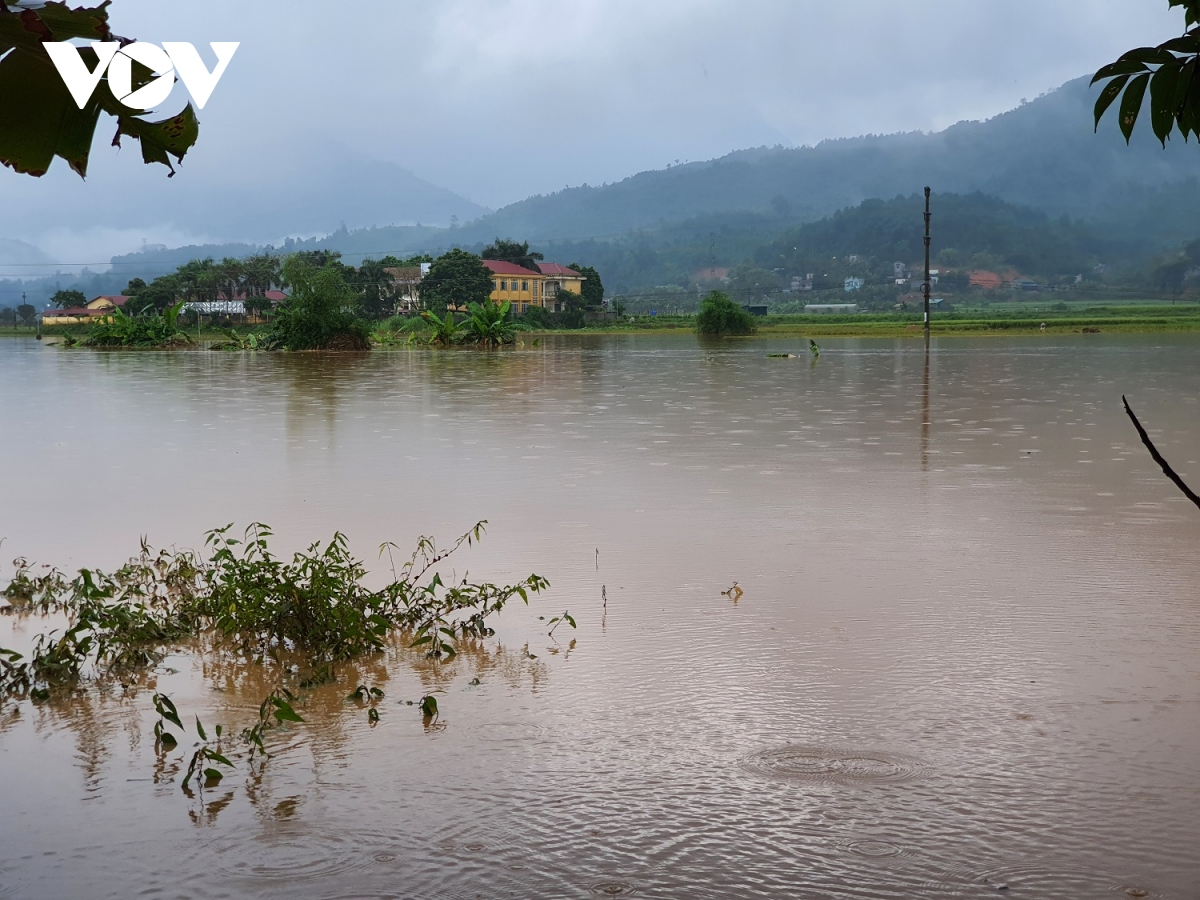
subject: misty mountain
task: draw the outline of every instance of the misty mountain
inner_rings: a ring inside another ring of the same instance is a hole
[[[0,267],[8,266],[16,268],[19,273],[19,267],[50,263],[50,259],[41,249],[29,243],[13,238],[0,237]]]
[[[987,121],[960,123],[938,133],[909,133],[826,141],[812,147],[745,150],[715,160],[642,173],[603,187],[583,186],[514,203],[464,228],[461,238],[484,239],[496,235],[538,240],[612,235],[714,213],[756,210],[813,220],[871,198],[906,196],[928,184],[938,192],[982,192],[1016,204],[1093,219],[1112,219],[1143,191],[1200,177],[1200,150],[1177,139],[1164,150],[1146,127],[1138,129],[1128,148],[1110,115],[1095,134],[1092,125],[1095,93],[1084,78],[1067,83],[1062,88]]]
[[[393,163],[340,144],[318,142],[283,152],[247,137],[235,162],[218,154],[192,153],[170,181],[129,156],[95,154],[95,170],[85,181],[59,167],[38,180],[0,169],[0,191],[11,208],[23,210],[20,223],[0,221],[0,237],[16,238],[45,250],[46,234],[61,233],[57,245],[73,244],[60,238],[63,231],[83,236],[76,245],[97,245],[90,233],[106,229],[126,236],[116,245],[128,247],[147,237],[157,243],[167,234],[225,242],[276,243],[289,235],[329,234],[340,227],[361,228],[373,225],[426,223],[447,226],[455,221],[477,219],[488,210]],[[67,264],[97,259],[59,256],[50,258]]]

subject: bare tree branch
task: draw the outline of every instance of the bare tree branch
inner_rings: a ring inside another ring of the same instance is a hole
[[[1155,462],[1159,464],[1164,472],[1196,506],[1200,508],[1200,496],[1193,492],[1160,454],[1131,408],[1124,394],[1122,398],[1126,411],[1133,423],[1143,443],[1147,448]]]

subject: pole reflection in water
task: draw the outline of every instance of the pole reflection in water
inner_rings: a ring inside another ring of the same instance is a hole
[[[921,439],[921,464],[923,472],[928,470],[928,462],[931,424],[930,417],[930,337],[927,331],[924,338],[924,352],[922,382]]]

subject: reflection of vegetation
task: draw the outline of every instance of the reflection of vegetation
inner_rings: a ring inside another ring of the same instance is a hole
[[[378,591],[364,587],[365,567],[348,552],[345,536],[337,534],[325,545],[315,544],[286,561],[271,555],[268,528],[254,524],[240,537],[231,536],[229,527],[209,532],[204,556],[191,551],[152,551],[144,542],[139,555],[111,574],[85,569],[72,579],[53,569],[37,575],[26,560],[17,559],[17,571],[4,591],[10,613],[66,616],[66,627],[37,636],[28,659],[16,651],[0,648],[0,699],[44,701],[90,684],[132,684],[167,653],[199,634],[201,659],[275,663],[301,686],[336,681],[335,665],[346,663],[358,681],[357,661],[375,657],[399,637],[434,666],[457,655],[460,649],[476,651],[480,640],[494,634],[487,621],[516,596],[524,600],[549,585],[537,574],[510,586],[460,581],[447,585],[434,569],[449,556],[483,536],[483,521],[447,549],[439,550],[432,538],[421,538],[415,552],[399,567],[392,563],[392,579]],[[221,780],[220,766],[232,767],[235,754],[222,745],[229,736],[222,725],[210,731],[196,718],[197,743],[183,784],[193,779],[201,791]],[[279,684],[260,704],[258,722],[239,733],[248,761],[266,753],[265,735],[270,728],[303,720],[293,706],[298,696]],[[184,732],[183,719],[169,697],[155,692],[155,744],[161,754],[182,743],[167,725]],[[380,720],[376,706],[383,689],[363,687],[353,695],[368,704],[371,724]],[[417,703],[425,717],[438,715],[430,688]],[[390,557],[395,546],[389,543],[379,549]]]

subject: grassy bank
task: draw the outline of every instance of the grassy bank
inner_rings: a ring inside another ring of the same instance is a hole
[[[950,312],[934,312],[931,333],[942,336],[1119,333],[1176,333],[1200,331],[1200,303],[1133,302],[1115,303],[1076,301],[1068,303],[1008,303],[958,308]],[[922,315],[917,311],[839,315],[770,315],[756,319],[759,336],[893,337],[919,336],[922,332]],[[695,334],[695,315],[639,316],[573,330],[521,331],[517,339],[526,344],[543,334]],[[397,332],[386,323],[379,323],[373,335],[375,342],[386,346],[406,344],[407,332]],[[86,325],[45,329],[42,334],[53,344],[67,334],[81,340],[89,334]],[[227,331],[205,328],[195,344],[201,348],[230,340]],[[413,326],[415,344],[423,344],[428,336],[428,324],[418,321]],[[0,328],[0,336],[33,336],[35,329]],[[262,331],[262,327],[237,327],[239,336]]]
[[[939,335],[1028,334],[1178,332],[1200,331],[1200,305],[1160,303],[1094,303],[1082,302],[1047,304],[996,304],[980,307],[961,307],[951,312],[934,312],[930,330]],[[891,312],[842,315],[770,315],[757,319],[759,335],[865,336],[888,337],[908,336],[922,333],[922,316],[920,312]],[[665,333],[695,331],[695,316],[676,315],[652,317],[643,316],[565,333]]]

